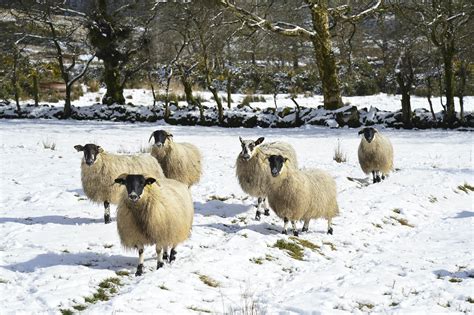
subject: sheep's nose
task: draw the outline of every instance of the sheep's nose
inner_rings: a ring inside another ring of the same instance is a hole
[[[88,166],[90,166],[95,162],[93,160],[89,159],[85,161]]]
[[[249,154],[245,154],[244,153],[243,158],[247,160],[250,159],[250,155]]]
[[[279,172],[277,170],[273,170],[272,168],[271,173],[273,177],[274,177],[278,176]]]
[[[129,199],[135,202],[140,198],[135,192],[133,192],[129,194]]]
[[[163,144],[159,142],[154,144],[158,147],[159,147],[159,148],[163,146]]]

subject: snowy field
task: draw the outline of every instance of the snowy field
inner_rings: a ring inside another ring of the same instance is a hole
[[[103,206],[90,203],[83,194],[80,181],[80,162],[82,155],[73,149],[73,145],[95,142],[111,152],[137,152],[146,146],[151,132],[162,127],[156,124],[130,124],[99,122],[22,120],[0,120],[0,313],[59,313],[61,309],[95,314],[126,313],[173,314],[225,313],[238,314],[264,313],[268,314],[407,313],[474,313],[474,224],[473,193],[466,184],[474,185],[472,133],[452,131],[416,131],[382,130],[394,144],[396,172],[381,184],[364,186],[359,183],[367,181],[357,162],[358,130],[305,127],[294,129],[234,129],[166,126],[174,135],[175,141],[191,141],[203,151],[204,171],[201,183],[192,189],[195,207],[192,237],[178,248],[177,261],[156,272],[154,248],[145,248],[145,274],[141,277],[134,277],[138,253],[125,251],[120,244],[115,223],[103,225]],[[317,167],[329,171],[337,181],[341,215],[334,220],[334,235],[327,235],[325,220],[312,221],[309,233],[300,234],[299,240],[281,234],[282,222],[273,214],[254,222],[253,200],[246,198],[235,178],[234,162],[240,148],[238,136],[245,138],[267,137],[265,141],[281,140],[293,143],[303,167]],[[278,239],[297,244],[303,250],[301,260],[292,258],[287,251],[275,247]],[[338,139],[347,155],[348,162],[339,164],[332,159]]]

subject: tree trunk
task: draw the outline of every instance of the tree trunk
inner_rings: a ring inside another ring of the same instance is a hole
[[[434,111],[431,98],[432,94],[432,88],[431,79],[429,76],[427,79],[427,97],[430,108],[431,113],[432,115],[433,121],[437,121]]]
[[[65,101],[64,110],[62,118],[65,119],[66,119],[70,118],[72,113],[71,102],[71,94],[72,86],[67,84],[66,83]]]
[[[231,90],[232,78],[231,71],[228,71],[227,76],[227,88],[226,86],[227,94],[227,103],[228,109],[231,109],[232,101],[232,95]]]
[[[320,1],[320,6],[314,7],[311,11],[313,27],[317,35],[311,40],[314,48],[316,60],[322,85],[324,100],[324,108],[331,110],[337,109],[343,106],[340,89],[340,84],[338,78],[336,60],[332,48],[331,35],[329,30],[328,15],[328,0]]]
[[[39,95],[38,78],[38,71],[35,69],[34,69],[32,74],[33,84],[33,94],[34,98],[35,106],[38,106],[39,104]]]
[[[102,103],[107,105],[118,104],[125,104],[125,99],[123,95],[123,89],[120,80],[120,72],[118,68],[118,63],[108,60],[103,60],[104,66],[104,81],[106,85],[107,90],[102,100]]]
[[[200,122],[203,123],[205,122],[204,111],[204,110],[200,102],[199,102],[194,98],[192,90],[192,86],[191,82],[187,79],[185,75],[181,75],[181,79],[184,89],[186,100],[189,105],[194,106],[198,106],[200,113]]]
[[[152,94],[153,100],[153,106],[157,105],[156,104],[156,95],[153,82],[152,78],[149,72],[148,73],[148,79],[150,86]]]
[[[457,91],[457,95],[459,99],[460,109],[460,119],[463,124],[464,122],[464,97],[466,82],[466,80],[468,73],[467,65],[465,60],[461,60],[459,68],[459,85]]]
[[[222,123],[224,119],[223,114],[223,106],[221,100],[219,96],[216,88],[211,85],[208,85],[208,88],[212,94],[215,101],[216,101],[218,112],[218,119],[219,123]]]
[[[19,54],[18,50],[15,45],[15,49],[17,50],[15,55],[14,56],[14,60],[12,78],[12,84],[14,91],[14,96],[17,108],[17,112],[18,116],[21,116],[21,109],[19,100],[20,96],[20,88],[18,80],[18,72]]]
[[[166,88],[165,95],[164,115],[164,119],[167,123],[170,115],[169,104],[169,92],[170,84],[172,76],[170,74],[167,78]]]
[[[402,113],[402,119],[404,128],[409,129],[413,128],[412,121],[412,115],[410,97],[410,93],[411,81],[405,82],[402,71],[399,71],[396,75],[396,79],[399,86],[402,97],[401,101]]]
[[[456,120],[454,104],[454,81],[453,60],[454,52],[449,48],[445,52],[443,57],[444,65],[444,78],[445,84],[446,106],[446,110],[444,120],[448,127],[453,127],[455,120]]]

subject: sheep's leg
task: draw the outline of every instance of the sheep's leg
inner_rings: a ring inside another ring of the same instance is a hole
[[[168,261],[168,247],[166,247],[168,246],[164,247],[163,255],[163,259],[164,261]]]
[[[297,230],[296,223],[295,221],[291,221],[293,231],[293,235],[296,236],[300,235],[299,234]]]
[[[139,263],[137,267],[137,272],[136,270],[135,276],[141,276],[143,273],[144,253],[144,249],[143,245],[139,245],[141,246],[137,246],[139,255]]]
[[[157,261],[157,269],[159,269],[164,266],[163,260],[163,256],[164,248],[157,245],[156,244]]]
[[[260,221],[261,217],[261,211],[260,211],[262,206],[263,200],[263,198],[262,197],[258,197],[257,204],[256,209],[257,207],[256,211],[255,220]]]
[[[110,203],[108,201],[104,201],[104,209],[105,207],[104,214],[104,220],[105,224],[111,223],[110,210]]]
[[[377,183],[376,174],[376,172],[374,171],[372,171],[373,181],[373,183]]]
[[[385,180],[386,177],[384,173],[382,173],[381,178],[383,180]]]
[[[177,252],[175,248],[176,247],[172,247],[170,252],[169,261],[170,263],[176,259],[176,256]]]
[[[268,202],[268,198],[264,198],[264,214],[265,216],[269,216],[270,215],[270,211],[269,209],[270,207]]]
[[[304,221],[304,226],[303,224],[302,232],[307,232],[309,227],[309,224],[310,220],[308,219]]]
[[[286,234],[285,235],[287,234],[287,230],[288,222],[289,222],[288,218],[285,217],[284,220],[284,224],[282,234]]]
[[[376,171],[376,178],[377,182],[381,182],[380,172],[381,173],[380,171]]]
[[[328,227],[327,234],[333,235],[332,220],[330,217],[328,220]]]

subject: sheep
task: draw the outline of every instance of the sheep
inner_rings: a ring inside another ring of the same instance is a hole
[[[201,162],[201,155],[199,149],[191,143],[177,143],[173,141],[173,135],[165,130],[156,130],[151,135],[149,141],[153,138],[156,140],[152,147],[151,155],[155,157],[162,166],[165,176],[168,178],[174,179],[184,183],[190,187],[200,181],[202,171]]]
[[[125,155],[117,155],[105,152],[100,146],[90,143],[83,146],[79,144],[73,147],[79,152],[83,151],[84,155],[81,164],[81,179],[84,192],[91,201],[104,204],[104,220],[105,224],[111,223],[110,210],[110,204],[117,204],[119,200],[120,190],[114,183],[114,179],[121,174],[125,172],[145,172],[153,175],[157,178],[163,178],[164,174],[160,165],[154,158],[147,154],[135,156]]]
[[[194,209],[191,193],[186,185],[173,179],[157,179],[147,175],[135,174],[122,174],[114,181],[127,189],[122,191],[117,213],[117,228],[122,245],[128,249],[137,248],[139,255],[137,270],[135,275],[140,276],[143,272],[144,257],[143,253],[145,245],[155,245],[157,256],[157,269],[164,267],[163,259],[168,258],[167,251],[168,246],[172,246],[168,262],[175,260],[177,245],[189,237],[193,221]]]
[[[390,140],[378,132],[375,128],[367,127],[358,132],[364,135],[361,140],[358,150],[358,157],[359,163],[364,173],[367,174],[372,173],[373,179],[373,183],[381,182],[393,168],[393,148]]]
[[[265,138],[260,136],[256,141],[250,140],[244,140],[239,136],[241,144],[242,150],[239,154],[236,161],[236,176],[243,191],[253,197],[258,197],[255,220],[261,220],[261,212],[260,210],[263,206],[265,215],[269,216],[269,207],[266,198],[270,176],[268,172],[268,167],[265,161],[267,155],[276,154],[280,154],[288,158],[292,162],[297,169],[297,161],[296,154],[293,148],[290,144],[283,142],[274,142],[261,145]]]
[[[334,180],[327,172],[317,169],[310,169],[300,170],[294,167],[289,159],[280,155],[270,155],[268,161],[272,178],[269,187],[268,196],[269,204],[277,215],[284,220],[283,234],[287,234],[287,226],[289,221],[291,222],[294,236],[298,236],[298,232],[296,226],[296,221],[303,220],[304,224],[302,229],[302,233],[308,231],[309,223],[311,219],[324,218],[328,220],[328,234],[333,234],[332,219],[339,214],[339,209],[337,201],[337,197],[336,184]]]

